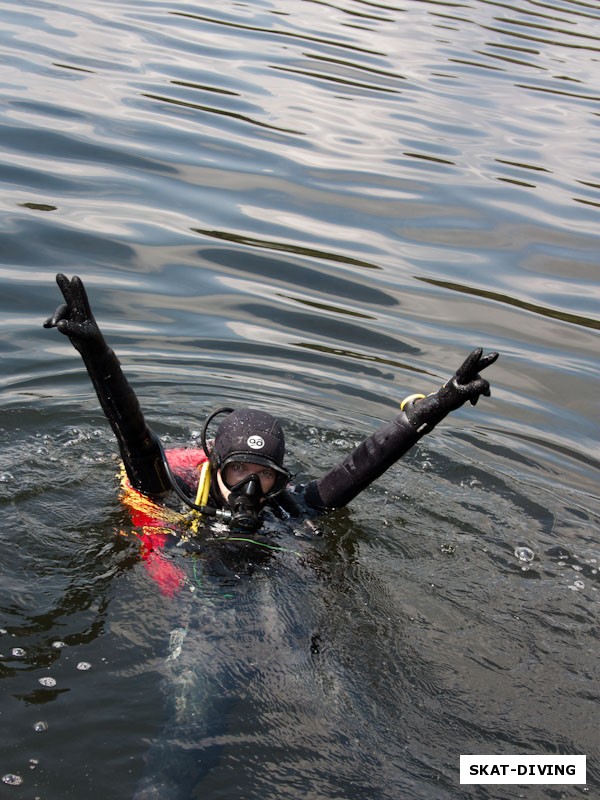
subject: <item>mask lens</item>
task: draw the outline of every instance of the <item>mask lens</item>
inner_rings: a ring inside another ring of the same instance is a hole
[[[243,483],[252,475],[256,475],[260,484],[263,496],[269,496],[274,490],[279,489],[278,485],[282,478],[275,470],[265,466],[234,461],[225,466],[222,472],[223,480],[228,489],[235,490],[237,486]]]

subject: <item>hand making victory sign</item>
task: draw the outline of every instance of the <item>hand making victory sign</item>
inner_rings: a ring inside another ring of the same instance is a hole
[[[62,333],[70,338],[74,347],[80,352],[87,346],[91,349],[102,346],[104,340],[93,314],[83,283],[79,277],[75,276],[70,280],[63,274],[59,273],[55,278],[66,302],[58,306],[54,314],[45,321],[44,328],[50,328],[55,327]]]

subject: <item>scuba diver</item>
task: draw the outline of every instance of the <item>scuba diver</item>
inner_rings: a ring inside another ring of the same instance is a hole
[[[490,396],[489,382],[478,374],[497,360],[498,353],[483,354],[481,349],[474,350],[447,383],[431,395],[411,394],[402,401],[399,414],[390,422],[371,434],[342,461],[321,477],[299,486],[290,486],[291,475],[284,465],[285,445],[281,424],[267,412],[246,408],[220,408],[211,414],[204,425],[201,438],[202,450],[183,448],[166,453],[158,437],[147,424],[136,396],[121,368],[119,360],[108,345],[94,318],[82,279],[58,274],[56,279],[65,301],[43,325],[47,328],[56,328],[69,339],[82,358],[104,412],[117,439],[129,490],[159,506],[175,508],[182,503],[203,516],[220,519],[233,532],[251,534],[259,530],[267,507],[283,518],[318,514],[345,506],[388,469],[449,413],[468,401],[474,406],[481,395]],[[212,443],[207,438],[208,425],[219,415],[224,415]]]
[[[474,406],[481,395],[490,396],[489,382],[478,374],[496,360],[499,354],[474,350],[444,387],[426,397],[422,394],[406,396],[395,419],[372,433],[342,461],[320,477],[294,487],[285,464],[285,441],[281,424],[267,412],[248,408],[218,408],[208,416],[200,436],[202,447],[164,449],[158,437],[147,424],[135,394],[97,324],[81,279],[58,274],[56,279],[65,301],[43,325],[67,336],[83,360],[103,410],[116,437],[123,465],[122,500],[129,509],[145,568],[163,595],[173,598],[187,586],[193,591],[180,594],[180,601],[168,607],[178,616],[170,636],[169,653],[163,664],[167,724],[144,756],[146,765],[134,796],[138,800],[180,800],[201,795],[204,778],[226,753],[224,742],[237,740],[229,734],[228,718],[239,706],[239,681],[252,698],[250,708],[267,709],[265,728],[275,748],[281,747],[280,734],[296,722],[295,710],[309,714],[320,689],[317,652],[320,635],[311,630],[315,617],[290,597],[281,606],[269,580],[239,581],[239,576],[266,562],[277,549],[277,526],[269,524],[275,519],[300,519],[310,530],[312,517],[347,505],[451,412],[469,400]],[[202,549],[201,558],[169,558],[165,549],[169,544],[185,542],[204,518],[210,521],[204,536],[190,539]],[[263,689],[262,676],[275,674],[284,697]],[[309,667],[300,642],[310,640]],[[293,669],[281,670],[291,652]],[[304,687],[314,687],[317,694],[304,697]],[[239,602],[230,603],[231,591],[240,592]],[[264,538],[258,530],[266,519],[269,523]],[[299,743],[289,752],[306,754]],[[208,437],[211,424],[216,428],[213,441]],[[336,687],[334,703],[337,708],[341,698]],[[315,755],[321,740],[315,733]],[[313,658],[316,684],[311,684]],[[299,527],[292,522],[295,537]],[[244,758],[236,754],[236,765]]]

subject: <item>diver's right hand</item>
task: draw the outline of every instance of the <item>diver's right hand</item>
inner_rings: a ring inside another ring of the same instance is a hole
[[[55,278],[66,302],[58,307],[52,316],[43,323],[45,328],[55,327],[62,333],[70,338],[74,346],[78,349],[100,346],[104,346],[104,339],[91,310],[87,294],[82,281],[79,277],[75,276],[70,280],[63,274],[59,273]]]

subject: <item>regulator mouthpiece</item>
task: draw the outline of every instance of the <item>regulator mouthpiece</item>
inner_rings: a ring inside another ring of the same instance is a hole
[[[227,502],[231,510],[231,518],[229,525],[232,530],[248,533],[254,533],[260,526],[259,514],[264,496],[258,475],[252,473],[231,489]]]

